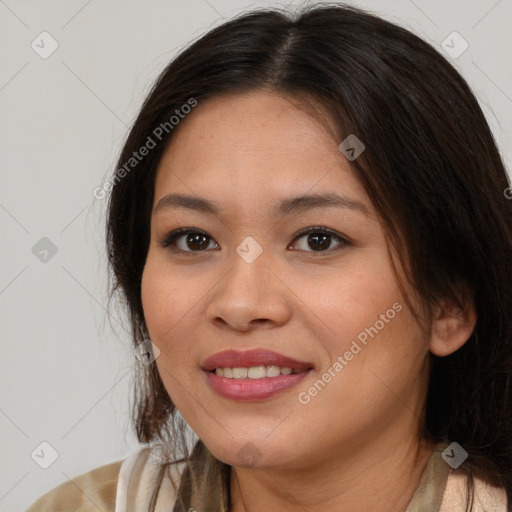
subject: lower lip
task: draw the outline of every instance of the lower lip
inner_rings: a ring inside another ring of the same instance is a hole
[[[222,377],[217,375],[213,372],[203,370],[207,378],[210,385],[214,391],[225,398],[242,401],[250,401],[263,400],[272,397],[285,390],[295,385],[307,376],[312,371],[309,370],[295,374],[285,375],[281,375],[274,377],[269,377],[258,379],[249,379],[251,378],[238,379]]]

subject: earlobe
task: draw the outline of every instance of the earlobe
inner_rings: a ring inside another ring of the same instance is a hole
[[[476,324],[477,316],[473,301],[464,311],[457,306],[445,303],[441,306],[437,306],[432,325],[429,347],[431,352],[435,355],[441,357],[447,356],[455,352],[465,344],[472,334]]]

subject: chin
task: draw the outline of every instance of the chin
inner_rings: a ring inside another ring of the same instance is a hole
[[[202,440],[212,454],[222,462],[231,466],[242,468],[253,468],[266,469],[278,466],[291,462],[289,454],[293,453],[295,460],[296,453],[291,445],[288,451],[276,448],[276,439],[265,438],[259,439],[257,435],[251,438],[244,434],[243,438],[234,438],[226,437],[225,442],[221,442],[217,439],[211,442],[206,438]]]

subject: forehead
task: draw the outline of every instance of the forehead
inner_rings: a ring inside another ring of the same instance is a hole
[[[164,194],[174,191],[181,191],[189,194],[226,196],[231,195],[262,200],[273,195],[288,196],[299,193],[333,191],[365,197],[364,191],[355,178],[352,168],[338,148],[339,142],[333,121],[318,103],[306,102],[270,91],[258,91],[245,93],[218,95],[199,102],[197,107],[183,120],[167,146],[159,165],[155,187],[155,201]]]

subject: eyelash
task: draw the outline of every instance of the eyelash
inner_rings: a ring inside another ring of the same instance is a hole
[[[196,251],[177,249],[175,245],[176,240],[181,236],[185,234],[199,234],[213,241],[213,238],[203,231],[195,228],[180,228],[165,235],[158,240],[159,246],[163,248],[168,248],[174,252],[189,253],[197,253],[206,252],[207,249]],[[314,226],[299,231],[294,237],[293,242],[306,235],[313,234],[322,234],[329,235],[341,244],[337,248],[320,251],[302,251],[309,253],[316,253],[322,255],[327,253],[330,254],[346,246],[352,245],[349,240],[329,228],[322,226]]]

